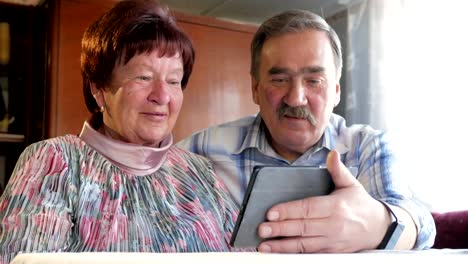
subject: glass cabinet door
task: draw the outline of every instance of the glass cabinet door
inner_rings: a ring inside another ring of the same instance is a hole
[[[9,22],[5,21],[0,21],[0,133],[4,133],[8,132],[9,119],[8,114],[8,67],[10,55],[10,26]]]
[[[26,146],[45,138],[44,128],[45,124],[45,110],[47,74],[47,64],[48,51],[47,39],[49,20],[49,1],[45,0],[36,6],[4,3],[0,0],[0,192],[10,177],[19,156]]]

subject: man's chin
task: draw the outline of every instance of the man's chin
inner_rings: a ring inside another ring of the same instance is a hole
[[[305,130],[302,130],[298,131],[288,131],[288,133],[283,134],[282,139],[283,143],[285,143],[284,145],[288,146],[291,150],[301,151],[305,149],[306,150],[313,146],[320,139],[316,139],[311,133],[310,130],[304,131]]]

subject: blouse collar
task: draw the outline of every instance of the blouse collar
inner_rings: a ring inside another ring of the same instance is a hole
[[[86,121],[83,126],[82,130],[79,137],[90,146],[109,160],[115,165],[126,172],[140,176],[151,174],[158,170],[165,160],[166,159],[166,155],[173,142],[172,134],[163,139],[159,148],[148,147],[120,141],[113,139],[102,134],[97,131]]]

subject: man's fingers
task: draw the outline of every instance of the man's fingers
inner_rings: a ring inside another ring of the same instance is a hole
[[[291,220],[276,222],[265,222],[259,225],[258,229],[258,233],[260,237],[264,238],[277,237],[281,237],[316,236],[328,236],[329,227],[328,218],[320,218],[322,219],[304,220]]]
[[[259,245],[258,250],[259,252],[270,253],[268,252],[281,253],[312,253],[341,252],[338,249],[340,245],[339,244],[335,244],[331,247],[327,237],[297,237],[295,238],[288,238],[273,240],[269,240],[264,242]]]
[[[340,160],[340,156],[338,152],[332,149],[328,155],[326,165],[327,163],[327,168],[330,174],[335,185],[335,189],[339,189],[356,185],[360,185],[357,180]]]
[[[287,219],[291,220],[296,219],[324,218],[329,216],[331,206],[333,206],[331,197],[325,196],[317,196],[278,204],[270,208],[267,213],[266,217],[268,221],[279,221]]]

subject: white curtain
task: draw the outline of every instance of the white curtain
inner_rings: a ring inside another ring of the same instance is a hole
[[[352,120],[356,120],[356,109],[365,109],[367,114],[367,122],[377,128],[386,130],[392,133],[398,156],[397,172],[406,175],[418,197],[429,206],[432,211],[448,211],[468,209],[468,72],[468,1],[460,0],[366,0],[349,10],[348,47],[348,70],[345,76],[348,84],[346,98],[347,112]],[[363,73],[363,68],[367,69],[367,83],[352,81],[357,72]],[[368,57],[364,63],[358,59],[364,47],[367,51]],[[362,32],[363,28],[369,33],[366,38],[355,32]],[[359,98],[365,98],[367,102],[359,102]]]

